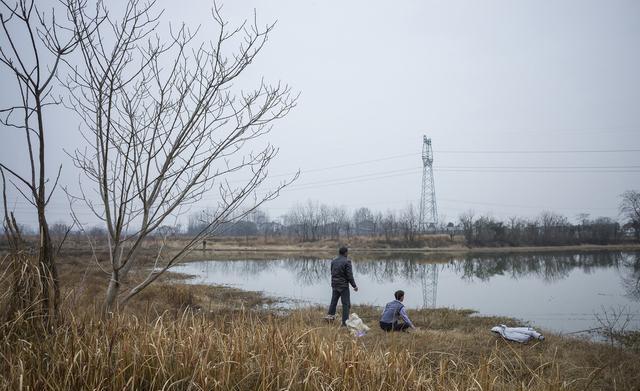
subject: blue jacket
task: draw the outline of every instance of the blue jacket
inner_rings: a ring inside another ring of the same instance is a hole
[[[388,323],[392,324],[397,322],[399,319],[401,317],[405,323],[409,325],[410,327],[414,327],[407,314],[403,303],[397,300],[395,300],[386,304],[385,308],[381,317],[380,322]]]

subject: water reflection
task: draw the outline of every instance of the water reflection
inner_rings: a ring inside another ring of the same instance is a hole
[[[410,293],[406,304],[410,307],[439,307],[474,308],[484,314],[509,316],[527,320],[559,330],[571,331],[593,327],[594,313],[608,306],[631,305],[634,312],[640,312],[640,252],[612,252],[600,251],[577,253],[498,254],[480,254],[464,256],[400,255],[372,258],[354,257],[354,272],[356,280],[362,289],[351,297],[354,303],[381,304],[388,300],[395,289],[404,289]],[[283,259],[191,262],[177,267],[176,271],[199,276],[192,282],[228,284],[251,290],[264,291],[273,296],[287,297],[304,302],[323,303],[328,300],[328,288],[330,283],[329,268],[330,259],[309,256]]]
[[[429,257],[408,256],[389,258],[354,261],[354,271],[359,275],[364,275],[379,283],[395,282],[400,280],[417,282],[428,279],[429,283],[437,285],[438,269],[450,269],[465,280],[471,281],[478,280],[486,282],[497,276],[504,276],[514,279],[535,276],[548,283],[558,282],[567,277],[573,270],[578,269],[588,274],[593,273],[599,269],[615,268],[621,272],[621,282],[630,298],[640,301],[640,253],[604,252],[584,253],[516,254],[486,254],[449,259],[446,263],[433,263]],[[216,273],[232,273],[253,276],[283,268],[294,274],[298,283],[308,285],[329,281],[328,266],[330,260],[317,257],[297,257],[268,260],[215,261],[206,266],[214,268]]]
[[[555,282],[567,277],[572,270],[579,269],[586,273],[591,273],[594,269],[601,268],[619,267],[623,258],[623,254],[619,252],[598,252],[594,253],[570,254],[506,254],[468,258],[454,264],[462,274],[463,278],[472,279],[488,280],[492,277],[498,275],[506,275],[516,279],[524,276],[535,275],[547,282]]]
[[[573,269],[579,269],[586,273],[591,273],[600,268],[616,268],[629,274],[626,279],[635,291],[629,294],[640,295],[640,255],[632,253],[610,252],[598,252],[579,254],[518,254],[481,255],[452,259],[441,267],[451,268],[464,279],[488,281],[495,276],[506,276],[516,279],[527,276],[535,275],[547,282],[556,282],[566,278]],[[274,260],[255,260],[215,262],[217,270],[221,272],[233,271],[251,275],[266,272],[274,268],[283,267],[293,272],[301,282],[311,284],[328,280],[327,267],[329,260],[316,257],[300,257]],[[354,269],[378,282],[392,282],[398,279],[420,280],[432,263],[429,258],[416,259],[398,258],[386,258],[376,260],[354,261]]]
[[[622,276],[622,284],[625,289],[628,297],[636,301],[640,301],[640,254],[628,254],[622,258],[624,259],[622,263],[627,272]]]
[[[285,259],[283,263],[284,268],[293,272],[296,276],[297,280],[306,285],[310,285],[322,281],[328,281],[329,279],[327,273],[327,261],[322,259],[309,257],[302,257],[304,258],[289,259]]]
[[[548,283],[558,282],[568,277],[573,270],[578,269],[587,274],[593,273],[600,269],[615,268],[621,272],[622,283],[630,298],[640,301],[640,253],[606,252],[592,252],[588,253],[511,254],[486,254],[452,259],[440,268],[450,268],[463,279],[471,281],[475,280],[488,281],[495,276],[506,276],[514,279],[536,276]],[[438,278],[438,265],[429,262],[429,258],[402,258],[370,260],[355,263],[357,273],[366,275],[376,282],[394,282],[398,279],[421,282],[423,289],[423,307],[435,307]],[[303,258],[293,262],[286,262],[285,267],[295,272],[300,281],[306,284],[313,284],[327,279],[327,260],[316,258]]]

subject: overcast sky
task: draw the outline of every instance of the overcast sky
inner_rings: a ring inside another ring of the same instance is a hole
[[[436,196],[440,215],[455,221],[461,212],[471,209],[501,218],[514,215],[534,216],[547,209],[573,218],[580,212],[616,218],[620,192],[640,188],[640,1],[537,1],[297,1],[226,1],[222,13],[234,24],[256,14],[260,23],[278,22],[267,44],[248,72],[248,78],[285,82],[300,94],[298,105],[267,137],[281,152],[269,170],[274,176],[302,170],[301,178],[266,208],[272,217],[280,216],[295,203],[310,200],[351,208],[367,206],[374,210],[401,209],[411,202],[418,204],[420,195],[422,134],[433,139]],[[63,183],[73,189],[78,176],[62,149],[73,150],[79,137],[72,114],[61,109],[47,113],[51,122],[48,154],[51,163],[63,163]],[[169,22],[200,26],[201,41],[215,34],[208,1],[161,1],[157,4],[166,10],[159,30],[166,30]],[[2,127],[1,160],[21,169],[27,168],[21,139]],[[67,220],[68,208],[61,194],[51,204],[49,221]],[[24,223],[36,222],[13,191],[11,203]],[[2,68],[2,103],[17,92]],[[91,222],[87,209],[79,213]]]

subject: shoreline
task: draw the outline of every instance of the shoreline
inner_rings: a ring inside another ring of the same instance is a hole
[[[388,248],[353,246],[349,247],[350,253],[415,253],[436,254],[440,253],[449,254],[501,253],[563,252],[571,251],[576,252],[609,251],[640,251],[640,244],[618,244],[614,245],[581,245],[559,246],[537,246],[515,247],[461,247],[457,246],[449,247],[412,247],[402,248],[398,247]],[[224,245],[206,249],[193,249],[189,253],[222,253],[245,252],[284,253],[293,254],[303,252],[307,253],[311,252],[322,253],[328,252],[333,253],[336,249],[324,246],[286,245],[267,245],[254,246]]]
[[[99,388],[118,374],[116,388],[135,383],[143,388],[160,388],[179,379],[188,379],[198,388],[256,389],[263,379],[280,379],[281,384],[309,385],[309,389],[331,388],[340,379],[355,379],[354,385],[345,388],[359,389],[373,378],[377,386],[397,377],[399,382],[390,384],[391,388],[407,388],[407,378],[416,389],[431,383],[441,389],[468,389],[480,384],[486,389],[518,389],[524,381],[531,390],[566,389],[606,389],[614,383],[621,389],[635,389],[640,380],[639,332],[612,335],[609,343],[602,343],[582,335],[560,333],[542,325],[535,325],[546,340],[520,344],[506,341],[489,331],[495,324],[520,324],[518,317],[490,316],[471,309],[442,307],[410,310],[411,321],[420,329],[414,332],[386,334],[377,326],[381,307],[369,304],[355,305],[351,309],[371,328],[366,335],[356,338],[338,325],[324,322],[325,306],[308,306],[280,312],[272,306],[277,295],[222,285],[187,284],[169,272],[134,298],[122,313],[106,320],[94,311],[104,292],[105,280],[100,267],[77,254],[60,256],[60,273],[65,291],[64,309],[70,314],[47,337],[47,342],[25,340],[20,328],[8,323],[11,334],[4,334],[1,354],[8,359],[1,377],[0,388],[15,389],[28,385],[35,389],[46,381],[69,390],[88,386]],[[249,252],[238,251],[239,246],[216,246],[205,253],[226,256],[234,251],[241,256],[267,250],[267,257],[275,251],[287,254],[315,251],[334,254],[333,246],[318,249],[268,246],[251,248]],[[638,246],[579,246],[580,251],[638,250]],[[55,365],[47,371],[39,371],[43,361]],[[374,252],[401,252],[407,249],[378,249]],[[478,250],[456,248],[444,253]],[[226,382],[212,386],[212,377]],[[417,253],[435,253],[424,249],[413,249]],[[247,379],[252,381],[246,387],[237,387]],[[94,382],[75,383],[75,379],[86,379]],[[366,252],[355,245],[351,251]],[[519,252],[540,250],[519,248]],[[547,250],[566,251],[566,247]],[[70,362],[67,357],[80,357]]]

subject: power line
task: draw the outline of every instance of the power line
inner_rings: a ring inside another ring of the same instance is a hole
[[[371,174],[360,176],[322,181],[296,185],[286,188],[285,191],[290,191],[305,190],[322,187],[342,185],[389,178],[395,178],[401,176],[417,174],[421,169],[411,169],[408,171],[399,172],[395,174],[373,175]],[[565,173],[569,172],[576,173],[640,173],[640,170],[619,170],[585,171],[578,171],[538,170],[536,171],[531,170],[523,172],[540,173]],[[492,171],[483,170],[450,170],[434,169],[434,171],[455,172],[483,172],[506,173],[518,173],[524,171],[506,170],[500,171],[496,170]]]
[[[545,170],[568,170],[559,172],[576,172],[575,170],[581,170],[577,172],[588,172],[587,170],[599,170],[597,172],[604,172],[611,173],[619,171],[602,171],[605,170],[622,170],[618,172],[637,172],[627,170],[634,169],[640,169],[640,166],[632,166],[448,166],[436,166],[433,170],[448,172],[516,172],[516,170],[525,170],[521,172],[549,172]],[[602,150],[445,150],[435,151],[435,153],[470,154],[481,154],[485,153],[498,154],[546,154],[569,153],[621,153],[640,152],[640,149],[604,149]],[[335,169],[379,162],[412,156],[416,157],[421,155],[421,153],[408,153],[388,156],[379,158],[336,165],[316,168],[299,170],[301,174],[312,172],[326,171]],[[298,173],[296,172],[288,172],[290,173],[275,174],[269,175],[268,178],[285,177],[290,177]],[[237,183],[246,182],[246,180],[236,180],[229,183]],[[506,170],[504,171],[486,171],[488,170]],[[404,170],[415,170],[413,168]],[[363,175],[373,175],[376,173]],[[396,172],[401,170],[393,170]]]
[[[640,172],[640,165],[629,165],[625,166],[438,166],[434,167],[434,171],[451,172],[494,172],[499,173],[503,172],[552,173],[613,173]],[[304,186],[317,183],[325,183],[329,181],[342,181],[348,179],[353,179],[391,173],[410,172],[421,169],[421,166],[390,171],[359,175],[350,177],[310,183],[299,186]],[[278,175],[270,175],[268,178],[289,175],[291,174],[280,174]],[[231,183],[239,183],[245,181],[234,181]],[[308,171],[300,171],[303,173]]]
[[[487,202],[448,198],[441,198],[439,199],[446,204],[452,204],[462,206],[462,209],[455,209],[461,211],[467,209],[469,205],[478,205],[498,207],[502,209],[533,209],[541,211],[545,210],[568,211],[583,211],[592,210],[611,211],[616,210],[619,208],[576,207],[558,206],[554,207],[538,205],[527,205]],[[383,201],[374,203],[346,205],[341,205],[347,207],[354,207],[385,204],[396,204],[415,203],[419,201],[415,199],[407,199],[409,200],[397,201]],[[75,212],[77,216],[92,217],[96,217],[92,212],[80,210]],[[290,210],[292,207],[284,208],[269,207],[267,206],[265,210],[275,209],[280,210]],[[446,210],[450,210],[450,206],[444,209]]]
[[[434,154],[444,153],[447,154],[482,154],[486,153],[493,154],[552,154],[573,153],[577,154],[590,153],[635,153],[640,152],[640,149],[607,149],[597,150],[593,149],[591,150],[435,150]],[[408,157],[416,157],[421,156],[421,153],[407,153],[388,156],[379,158],[360,161],[324,167],[320,167],[309,169],[300,169],[301,174],[312,172],[316,172],[361,165]],[[290,172],[288,173],[275,174],[268,176],[272,178],[275,177],[292,176],[298,172]]]
[[[435,153],[470,154],[484,154],[488,153],[493,154],[564,154],[599,153],[625,153],[640,152],[640,149],[605,149],[601,150],[436,150]]]
[[[482,128],[481,131],[493,133],[514,134],[537,134],[560,133],[621,133],[638,132],[639,127],[631,126],[633,127],[625,126],[610,126],[608,127],[601,127],[587,128],[583,127],[577,128],[538,128],[534,129],[514,128],[492,129]],[[446,129],[449,131],[461,131],[458,129]]]
[[[606,166],[557,166],[445,166],[435,167],[434,171],[468,173],[476,172],[491,173],[518,173],[522,172],[530,173],[640,173],[640,166],[636,165]],[[415,167],[378,172],[334,179],[304,183],[287,187],[285,191],[305,190],[322,187],[342,185],[409,175],[418,173],[423,167]],[[443,150],[435,152],[442,153],[474,153],[517,154],[545,154],[568,153],[621,153],[640,152],[640,149],[604,149],[600,150],[497,150],[488,151],[468,150]],[[360,165],[419,155],[419,153],[411,153],[394,155],[373,159],[305,170],[301,173],[315,172]],[[31,210],[31,207],[26,200],[18,198],[13,201],[14,206],[13,210]],[[269,178],[281,176],[289,176],[296,173],[270,175]],[[88,211],[78,211],[80,215],[94,215]],[[484,204],[478,202],[464,201],[466,203]],[[505,207],[510,205],[495,204],[495,206],[501,206]],[[68,203],[64,203],[64,207],[69,207]],[[517,206],[513,207],[530,207],[528,206]],[[53,212],[61,214],[66,212]],[[51,206],[57,204],[53,202]]]
[[[497,173],[518,173],[522,172],[533,173],[640,173],[640,165],[630,165],[626,166],[442,166],[434,168],[434,171],[470,173],[478,172]],[[286,187],[286,191],[311,189],[321,187],[358,183],[373,180],[392,178],[418,173],[423,169],[417,166],[407,168],[376,172],[346,177],[303,183]],[[22,199],[16,199],[15,202],[24,204],[17,207],[29,207],[28,203]],[[64,205],[68,208],[68,203]]]
[[[616,210],[619,208],[597,208],[591,207],[587,208],[567,207],[551,208],[547,206],[523,205],[513,204],[493,203],[489,202],[473,201],[456,199],[446,198],[441,198],[443,201],[456,204],[475,204],[488,206],[492,206],[512,208],[527,208],[543,210],[546,209],[579,210],[583,210],[587,209],[594,210]]]
[[[474,168],[483,169],[586,169],[590,170],[605,169],[640,169],[640,165],[607,166],[479,166],[476,165],[472,166],[437,166],[438,168],[443,169],[476,169]]]

